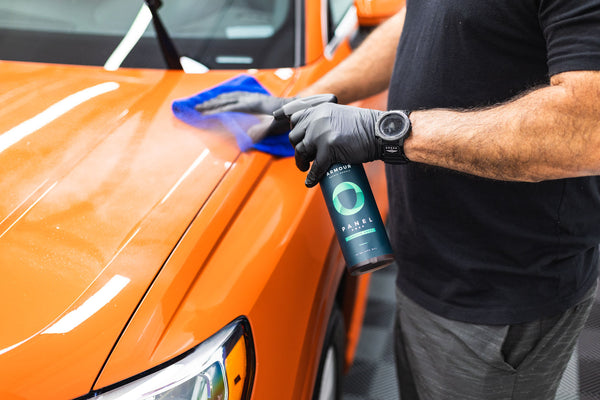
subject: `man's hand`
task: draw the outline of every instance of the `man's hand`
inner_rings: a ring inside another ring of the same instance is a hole
[[[294,99],[292,98],[284,98],[276,97],[260,93],[247,92],[243,91],[236,91],[221,94],[212,99],[206,101],[195,106],[196,110],[206,115],[224,112],[238,112],[258,114],[265,114],[272,115],[273,112]]]
[[[308,170],[312,160],[312,165],[306,179],[306,186],[311,187],[317,184],[332,164],[337,162],[348,163],[361,163],[375,160],[378,156],[378,147],[375,135],[375,126],[377,118],[383,112],[369,109],[327,103],[294,114],[291,119],[293,128],[290,134],[290,141],[295,148],[295,158],[297,167],[303,171]]]
[[[284,98],[258,93],[238,91],[221,94],[212,99],[196,105],[195,109],[205,115],[211,115],[224,112],[237,112],[253,114],[257,114],[261,122],[250,128],[247,133],[252,139],[254,143],[258,142],[267,136],[282,134],[290,130],[290,125],[285,121],[275,121],[272,116],[273,112],[294,99],[295,98]]]

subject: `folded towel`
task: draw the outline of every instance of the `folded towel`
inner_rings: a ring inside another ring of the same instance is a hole
[[[281,157],[294,156],[294,149],[288,138],[288,133],[274,136],[268,136],[257,143],[253,143],[247,132],[250,127],[261,121],[256,115],[236,112],[226,112],[209,115],[204,115],[195,109],[196,105],[213,98],[220,94],[235,91],[244,91],[270,94],[253,76],[240,75],[217,86],[197,94],[188,98],[176,100],[172,103],[172,109],[175,116],[184,122],[195,127],[207,130],[219,130],[225,129],[234,134],[239,147],[243,152],[253,148],[257,150]]]

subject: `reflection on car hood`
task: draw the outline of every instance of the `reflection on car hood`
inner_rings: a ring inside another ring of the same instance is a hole
[[[45,376],[47,385],[60,383],[59,374],[77,380],[72,384],[83,394],[88,391],[125,324],[186,228],[239,155],[235,139],[226,133],[207,132],[187,126],[172,115],[171,103],[174,99],[186,97],[231,77],[234,73],[214,72],[202,76],[155,70],[123,70],[115,73],[96,68],[5,62],[0,62],[1,90],[0,95],[0,265],[2,276],[0,283],[0,322],[0,388],[12,387],[26,398],[30,385],[43,386],[36,371]],[[275,75],[269,75],[273,89],[277,89]],[[0,397],[5,399],[12,393],[1,390]],[[69,374],[76,367],[77,373]]]

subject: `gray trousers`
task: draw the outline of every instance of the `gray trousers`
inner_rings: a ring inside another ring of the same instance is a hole
[[[560,315],[527,323],[514,325],[477,325],[445,319],[420,307],[397,290],[397,306],[395,332],[395,351],[400,395],[402,400],[550,400],[554,398],[560,380],[570,358],[577,340],[592,307],[596,287],[594,286],[580,303]]]

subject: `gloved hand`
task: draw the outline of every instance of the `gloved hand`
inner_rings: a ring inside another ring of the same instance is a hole
[[[293,128],[289,135],[290,141],[295,148],[295,159],[297,167],[304,172],[310,168],[305,183],[308,188],[316,185],[325,174],[331,165],[337,162],[355,164],[372,161],[378,158],[378,146],[375,134],[375,125],[378,117],[382,112],[380,111],[330,103],[326,103],[293,114],[291,120]]]
[[[240,112],[272,115],[274,111],[293,100],[293,98],[284,98],[276,97],[260,93],[241,91],[234,91],[221,94],[195,106],[196,110],[205,114],[211,114],[230,111],[233,112]]]
[[[205,115],[209,115],[224,112],[238,112],[254,114],[258,114],[261,122],[249,129],[248,134],[255,143],[267,136],[281,134],[290,130],[290,124],[285,121],[275,121],[271,114],[276,110],[295,99],[296,98],[288,98],[276,97],[260,93],[240,91],[234,91],[221,94],[212,99],[196,105],[195,109]]]

